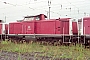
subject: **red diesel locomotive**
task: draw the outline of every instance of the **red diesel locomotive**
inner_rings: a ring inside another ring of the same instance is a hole
[[[79,24],[77,20],[76,22],[75,19],[70,18],[66,18],[50,19],[48,21],[47,16],[43,15],[45,14],[39,14],[41,15],[32,16],[28,16],[24,17],[24,19],[20,21],[14,22],[10,22],[9,24],[5,24],[5,26],[2,22],[0,25],[0,32],[1,36],[3,35],[4,37],[7,36],[9,40],[10,39],[18,41],[22,41],[24,40],[28,42],[29,41],[33,40],[40,41],[44,41],[55,42],[66,43],[79,42],[78,40],[82,39],[79,34],[79,28],[78,26],[80,25],[80,21]],[[1,28],[4,27],[4,29]],[[5,31],[4,32],[4,33],[1,32]]]

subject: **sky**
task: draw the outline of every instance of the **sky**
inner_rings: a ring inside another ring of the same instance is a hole
[[[51,6],[50,11],[50,18],[54,18],[65,17],[77,18],[75,19],[81,18],[86,16],[90,16],[90,0],[0,0],[0,19],[6,21],[6,23],[13,22],[15,22],[17,20],[21,20],[25,17],[24,16],[30,15],[28,16],[33,15],[44,14],[48,16],[49,9],[48,2],[49,1],[51,1],[50,8]]]

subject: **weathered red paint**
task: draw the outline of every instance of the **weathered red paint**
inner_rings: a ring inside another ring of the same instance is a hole
[[[83,18],[83,33],[86,34],[90,34],[90,17],[87,17]]]
[[[35,27],[34,24],[36,22],[32,21],[28,21],[26,22],[22,22],[22,34],[34,34],[35,33],[34,28]]]
[[[69,21],[71,20],[68,20],[72,18],[65,18],[55,19],[45,20],[45,15],[41,14],[40,15],[34,16],[29,16],[25,18],[31,17],[35,17],[39,16],[40,20],[26,21],[11,23],[9,25],[9,33],[12,34],[69,34]],[[74,33],[78,32],[75,30],[72,30],[76,32],[72,32]],[[76,29],[76,26],[72,26],[75,27]],[[75,23],[74,25],[76,25]]]
[[[63,22],[62,20],[62,25],[63,29],[62,27],[63,32],[61,33],[65,34],[69,34],[69,21],[65,20]]]
[[[36,27],[36,34],[69,34],[69,21],[65,19],[65,21],[63,20],[58,20],[52,19],[54,20],[49,20],[37,21],[35,25],[36,25],[35,29]],[[64,30],[63,31],[63,29],[64,29]]]
[[[9,34],[22,34],[22,26],[21,22],[17,22],[13,23],[9,23]]]
[[[78,31],[77,22],[72,22],[72,33],[74,34],[78,34]]]

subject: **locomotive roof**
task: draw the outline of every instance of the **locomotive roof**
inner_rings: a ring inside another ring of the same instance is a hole
[[[60,18],[58,19],[65,20],[70,19],[72,18]]]
[[[36,17],[40,17],[41,14],[33,16],[25,16],[24,18]],[[48,16],[44,15],[45,18],[48,18],[46,17]]]
[[[90,17],[84,17],[83,20],[90,20]],[[79,22],[83,21],[82,20],[82,18],[78,19]]]
[[[85,17],[82,19],[90,19],[90,17]]]

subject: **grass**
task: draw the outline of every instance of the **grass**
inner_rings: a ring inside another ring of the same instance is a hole
[[[72,60],[85,60],[90,59],[90,49],[86,49],[81,45],[78,44],[75,46],[70,45],[72,46],[54,46],[46,45],[48,46],[37,44],[39,43],[31,43],[27,44],[25,43],[21,44],[13,43],[9,41],[2,41],[0,44],[0,50],[3,51],[15,52],[20,53],[29,53],[38,52],[34,55],[37,56],[46,56],[56,58],[72,58]]]

